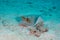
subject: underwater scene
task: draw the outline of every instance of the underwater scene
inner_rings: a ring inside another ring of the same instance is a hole
[[[60,0],[0,0],[0,40],[60,40]]]

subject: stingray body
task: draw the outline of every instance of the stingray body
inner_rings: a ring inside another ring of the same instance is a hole
[[[27,26],[31,26],[36,28],[37,30],[41,31],[45,28],[43,27],[44,25],[42,18],[39,16],[23,16],[19,17],[16,17],[20,19],[20,22],[18,23],[23,24]],[[19,20],[18,19],[18,21],[19,21]]]
[[[42,32],[47,32],[48,30],[43,27],[44,25],[44,23],[41,17],[39,15],[38,17],[34,16],[26,16],[28,17],[24,16],[20,16],[22,17],[19,17],[20,21],[20,23],[19,21],[20,26],[27,27],[29,29],[30,33],[34,34],[36,36],[40,36],[38,35]],[[29,26],[30,26],[30,27],[29,28]]]

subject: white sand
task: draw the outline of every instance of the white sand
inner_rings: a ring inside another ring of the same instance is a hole
[[[0,30],[0,40],[53,40],[51,39],[55,40],[55,32],[51,30],[43,34],[39,37],[36,37],[31,35],[31,36],[24,33],[22,33],[18,34],[17,32],[13,32],[5,30]]]

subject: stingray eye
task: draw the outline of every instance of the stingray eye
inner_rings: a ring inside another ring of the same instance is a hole
[[[29,21],[28,17],[27,19],[26,17],[26,21]]]
[[[30,23],[30,19],[28,18],[26,18],[26,21]]]
[[[36,31],[33,32],[36,33]]]

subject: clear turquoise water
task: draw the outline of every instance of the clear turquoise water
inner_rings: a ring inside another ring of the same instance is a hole
[[[3,16],[9,15],[10,17],[14,15],[14,16],[25,15],[41,15],[42,16],[44,20],[48,20],[53,19],[55,22],[56,20],[59,21],[60,19],[60,0],[0,0],[0,15]],[[53,7],[56,7],[56,9],[51,8]],[[48,16],[51,15],[53,16]],[[41,10],[42,10],[42,11],[41,12]]]
[[[60,23],[60,0],[0,0],[0,16],[2,16],[6,18],[8,17],[8,16],[12,18],[17,16],[26,15],[39,15],[45,20],[43,21],[47,21],[51,20],[55,22]],[[54,6],[55,8],[56,9],[53,8]]]
[[[12,22],[12,20],[16,19],[15,18],[15,17],[23,15],[40,15],[44,21],[44,22],[51,23],[46,25],[49,25],[49,29],[50,28],[53,30],[60,30],[60,0],[0,0],[0,25],[2,25],[1,22],[1,20],[5,19]],[[14,24],[15,22],[16,21],[13,22]]]

